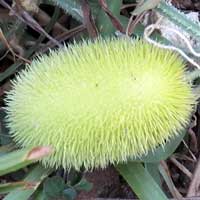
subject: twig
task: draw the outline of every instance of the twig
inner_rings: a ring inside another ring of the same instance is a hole
[[[116,18],[109,9],[107,4],[105,0],[99,0],[99,4],[100,4],[102,8],[108,16],[110,19],[114,27],[122,33],[125,33],[125,31],[122,25],[118,19],[117,20],[117,16]]]
[[[0,62],[2,60],[8,55],[9,51],[8,49],[0,58]]]
[[[195,162],[197,161],[196,157],[195,156],[190,149],[187,144],[183,139],[182,141],[184,145],[188,150],[189,153]]]
[[[15,54],[8,42],[5,37],[0,27],[0,39],[7,48],[11,53],[13,56],[15,62]]]
[[[191,179],[192,179],[192,173],[183,165],[178,161],[174,158],[176,157],[171,156],[173,157],[170,157],[170,161],[177,167],[186,175]]]
[[[81,25],[77,27],[68,31],[68,32],[63,33],[56,37],[57,40],[61,42],[66,40],[73,36],[74,36],[79,33],[87,29],[86,28],[84,25]],[[53,48],[54,46],[54,42],[53,44],[50,40],[45,46],[46,47],[42,49],[41,48],[40,53],[44,53],[44,52],[48,51],[49,48]]]
[[[3,8],[4,9],[0,8],[0,21],[2,21],[9,20],[7,21],[12,20],[14,19],[14,17],[9,15],[8,10]]]
[[[56,44],[56,45],[60,47],[60,45],[58,41],[57,41],[46,32],[32,17],[31,15],[22,8],[20,8],[20,14],[19,14],[8,4],[3,0],[0,0],[0,4],[11,11],[13,15],[14,15],[20,20],[31,27],[32,28],[36,31],[43,34],[50,40]],[[20,5],[17,4],[18,8]]]
[[[131,16],[128,23],[126,30],[126,35],[129,36],[133,33],[136,26],[144,16],[146,13],[147,12],[144,12],[136,16],[136,18],[133,22],[133,19],[134,15]]]
[[[194,163],[198,162],[196,161],[192,158],[184,154],[176,153],[174,153],[173,156],[174,158],[178,158],[180,160],[188,161]]]
[[[81,6],[83,13],[83,22],[86,27],[89,34],[92,38],[96,38],[98,36],[98,32],[94,21],[92,17],[91,11],[89,5],[88,1],[86,0],[81,0]]]
[[[175,186],[171,177],[171,174],[167,164],[166,161],[162,161],[161,160],[160,165],[165,172],[165,173],[168,177],[168,181],[167,182],[165,178],[165,180],[168,187],[173,197],[177,200],[181,200],[182,198],[182,196]],[[161,174],[163,175],[162,172]],[[164,179],[164,176],[163,177]]]
[[[193,176],[192,180],[189,186],[188,192],[187,193],[187,197],[197,196],[200,195],[200,189],[199,191],[200,183],[200,158],[199,156],[198,160]]]
[[[194,120],[192,122],[188,131],[189,134],[191,138],[191,143],[193,144],[189,146],[192,148],[193,152],[197,153],[198,151],[198,144],[196,135],[194,131],[193,132],[193,128],[197,126],[197,118],[194,114],[193,116]]]
[[[24,58],[18,54],[14,52],[12,48],[6,39],[1,29],[0,30],[0,39],[11,53],[13,55],[14,63],[15,61],[15,57],[17,57],[23,61],[29,64],[32,62]]]
[[[129,8],[134,7],[138,4],[136,3],[130,3],[128,4],[122,5],[121,10]]]
[[[37,15],[36,13],[34,16],[40,24],[44,25],[48,24],[51,19],[51,17],[45,12],[39,8],[38,9]],[[56,30],[57,28],[57,31],[61,32],[68,31],[67,29],[58,22],[57,21],[52,29],[53,32],[55,28]]]

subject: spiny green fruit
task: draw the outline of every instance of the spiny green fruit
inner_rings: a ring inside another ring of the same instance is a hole
[[[22,146],[30,146],[47,145],[52,146],[55,150],[53,154],[42,161],[46,166],[57,167],[61,166],[67,169],[73,167],[78,170],[83,166],[87,169],[100,167],[104,168],[110,163],[124,162],[131,158],[141,155],[163,144],[178,133],[189,121],[195,99],[191,88],[185,79],[185,68],[181,59],[172,52],[160,49],[142,41],[126,39],[99,39],[94,42],[85,42],[66,47],[57,51],[51,52],[49,56],[43,56],[36,60],[25,70],[18,75],[13,83],[13,89],[8,94],[6,99],[8,119],[8,124],[15,141]]]

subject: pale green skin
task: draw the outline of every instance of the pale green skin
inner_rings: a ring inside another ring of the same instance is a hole
[[[50,57],[44,56],[33,62],[31,66],[17,76],[13,84],[13,89],[8,94],[6,99],[8,118],[8,125],[15,141],[22,146],[50,145],[55,150],[52,155],[42,161],[46,166],[55,167],[63,166],[66,170],[72,167],[78,170],[83,166],[87,170],[100,167],[104,168],[110,163],[126,162],[130,157],[140,156],[158,145],[163,145],[167,140],[176,135],[180,129],[188,123],[192,110],[192,106],[195,100],[190,86],[185,79],[185,69],[181,59],[171,52],[154,47],[147,43],[125,39],[114,39],[104,41],[100,39],[93,42],[78,44],[51,53]]]

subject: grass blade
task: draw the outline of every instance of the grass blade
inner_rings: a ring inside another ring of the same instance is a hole
[[[21,181],[16,182],[10,183],[0,184],[0,194],[5,194],[11,192],[16,189],[21,188],[25,188],[31,186],[29,185],[33,185],[33,183]]]
[[[148,172],[143,166],[141,163],[135,162],[130,162],[126,164],[120,164],[115,167],[124,178],[139,198],[141,200],[168,200],[164,193]]]
[[[31,148],[25,149],[17,150],[13,152],[6,154],[0,157],[0,176],[13,172],[19,169],[31,164],[45,156],[46,156],[52,152],[52,149],[49,147],[36,147],[36,148],[29,149]]]
[[[147,155],[143,156],[140,158],[133,159],[130,161],[141,162],[147,162],[151,163],[154,162],[158,162],[162,160],[166,160],[176,149],[181,142],[184,136],[185,136],[186,130],[185,130],[181,132],[179,136],[176,137],[171,139],[171,140],[166,143],[164,147],[161,146],[157,148],[153,151],[149,151]]]
[[[33,186],[26,189],[17,189],[14,191],[8,194],[3,200],[28,200],[31,195],[37,190],[39,186],[42,182],[52,171],[51,169],[47,169],[41,166],[42,165],[37,165],[27,176],[24,180],[26,182],[31,182],[35,184]]]

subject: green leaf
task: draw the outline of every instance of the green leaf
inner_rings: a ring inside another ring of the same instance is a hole
[[[33,169],[27,176],[24,180],[26,182],[30,182],[34,183],[34,187],[30,187],[25,189],[17,189],[14,191],[8,194],[3,200],[28,200],[30,197],[37,189],[41,183],[52,171],[51,169],[44,168],[43,166],[39,165],[38,165],[33,168]]]
[[[72,169],[69,170],[67,176],[67,184],[72,186],[76,184],[81,181],[82,177],[82,173],[80,170],[79,172],[72,168]]]
[[[7,154],[8,153],[14,150],[16,147],[15,145],[11,143],[11,144],[0,146],[0,157]]]
[[[38,189],[34,194],[32,197],[34,197],[31,199],[36,200],[45,200],[44,193],[43,194],[43,189],[42,188],[38,188]]]
[[[68,188],[63,191],[63,196],[64,196],[66,200],[75,200],[75,199],[77,195],[77,194],[76,190],[73,188]]]
[[[65,184],[64,180],[61,177],[57,176],[53,176],[55,177],[47,178],[44,183],[43,188],[44,195],[46,199],[55,199],[62,196],[62,194],[65,188]]]
[[[158,162],[162,160],[166,160],[176,149],[182,140],[185,135],[186,131],[187,130],[183,130],[178,136],[173,138],[166,143],[163,147],[161,146],[160,146],[153,151],[148,151],[150,152],[146,155],[141,157],[142,158],[131,159],[131,161],[140,162]]]
[[[160,164],[158,168],[159,168],[160,173],[162,176],[169,189],[169,190],[173,195],[173,196],[177,198],[175,199],[182,199],[182,197],[178,191],[177,190],[171,178],[167,173],[163,166]]]
[[[141,163],[134,162],[130,162],[126,164],[120,164],[115,167],[124,178],[139,198],[141,200],[168,200],[165,194],[164,193],[148,172],[143,166]]]
[[[144,163],[145,167],[145,169],[147,169],[149,173],[160,187],[161,187],[161,178],[160,180],[161,176],[160,178],[159,168],[158,170],[159,163]]]
[[[0,164],[1,162],[0,169],[0,176],[4,175],[8,173],[13,172],[24,167],[33,163],[52,152],[52,149],[49,147],[37,147],[32,149],[28,148],[14,151],[15,152],[8,153],[0,157]]]
[[[108,35],[113,34],[116,30],[112,23],[110,19],[104,11],[105,10],[99,9],[99,12],[95,15],[96,19],[96,24],[98,28],[100,35]],[[116,0],[118,1],[107,1],[108,8],[112,13],[112,14],[120,20],[121,19],[120,12],[121,4],[122,6],[122,1],[120,0]]]
[[[154,8],[159,4],[161,0],[146,0],[145,2],[140,5],[136,7],[136,9],[130,14],[134,15],[138,15],[146,11]]]
[[[0,194],[5,194],[10,192],[18,188],[23,188],[21,187],[27,188],[25,187],[32,184],[30,183],[29,183],[22,181],[18,181],[20,182],[16,182],[10,183],[0,184]]]
[[[9,130],[8,129],[5,125],[4,119],[5,119],[6,114],[4,109],[0,109],[0,124],[1,122],[0,131],[0,145],[7,145],[11,143],[12,142],[11,137],[9,134]]]
[[[60,7],[67,13],[71,15],[77,20],[81,22],[83,22],[83,14],[81,8],[80,2],[77,0],[51,0]]]
[[[87,192],[91,190],[93,186],[93,184],[89,182],[84,178],[82,178],[80,182],[73,186],[77,191],[87,191]]]

